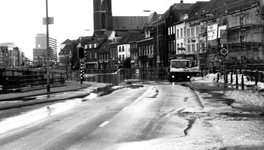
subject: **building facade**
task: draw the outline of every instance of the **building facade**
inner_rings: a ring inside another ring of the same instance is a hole
[[[33,50],[33,61],[36,63],[34,64],[44,65],[46,62],[46,57],[47,53],[46,46],[46,34],[37,34],[35,38],[35,48]],[[49,37],[49,42],[50,52],[49,50],[50,57],[50,61],[54,63],[57,63],[57,40]]]

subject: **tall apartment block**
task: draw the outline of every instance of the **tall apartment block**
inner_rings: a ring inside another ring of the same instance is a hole
[[[37,34],[35,38],[35,48],[33,50],[33,61],[39,63],[45,63],[45,58],[47,53],[46,48],[46,34]],[[50,54],[50,58],[53,62],[57,62],[57,40],[49,37],[49,47],[51,48],[49,54]]]

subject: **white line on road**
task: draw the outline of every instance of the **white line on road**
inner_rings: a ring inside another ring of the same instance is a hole
[[[108,121],[106,121],[99,126],[99,127],[103,127],[110,122]]]
[[[124,111],[129,108],[127,107],[126,107],[122,109],[124,110],[122,111]]]

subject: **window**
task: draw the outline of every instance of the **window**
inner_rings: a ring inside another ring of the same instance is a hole
[[[92,59],[92,53],[90,53],[90,59]]]
[[[95,59],[97,59],[97,53],[95,53]]]
[[[94,48],[98,47],[97,46],[96,42],[95,44],[94,42]]]
[[[192,48],[191,52],[194,52],[195,50],[195,44],[192,44]]]
[[[180,37],[183,37],[183,28],[180,29],[181,31]]]
[[[122,50],[124,53],[124,46],[122,46]]]
[[[198,37],[199,33],[199,26],[196,26],[196,34]]]
[[[177,38],[179,38],[179,29],[177,29]]]
[[[101,17],[101,21],[102,29],[105,29],[106,25],[105,27],[106,23],[106,21],[105,23],[106,19],[106,18],[104,13],[100,13],[102,14]]]
[[[190,52],[191,50],[191,45],[189,43],[187,46],[187,52]]]
[[[179,43],[177,43],[177,48],[179,48]]]
[[[199,53],[200,46],[199,43],[196,43],[196,49]]]
[[[196,35],[194,33],[194,27],[192,27],[191,30],[191,36],[192,36]]]
[[[190,37],[190,28],[188,28],[187,31],[187,37]]]
[[[181,48],[183,48],[183,43],[181,43]]]
[[[170,28],[168,28],[168,35],[170,35]]]
[[[122,58],[123,61],[125,58],[123,53]]]
[[[121,46],[119,46],[119,52],[121,52]]]

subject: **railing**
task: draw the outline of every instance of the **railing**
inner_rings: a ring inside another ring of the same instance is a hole
[[[166,69],[154,68],[141,68],[139,69],[120,69],[111,73],[108,73],[112,71],[106,70],[92,70],[93,74],[85,74],[85,81],[99,82],[102,83],[112,83],[113,85],[117,85],[125,81],[135,82],[150,81],[156,81],[167,80],[167,74]]]
[[[16,92],[30,89],[34,87],[42,87],[46,86],[47,82],[47,78],[45,70],[33,70],[23,69],[5,68],[0,68],[0,93]],[[60,84],[64,84],[64,76],[63,72],[59,72],[57,71],[55,72],[50,72],[50,84],[53,86]]]

